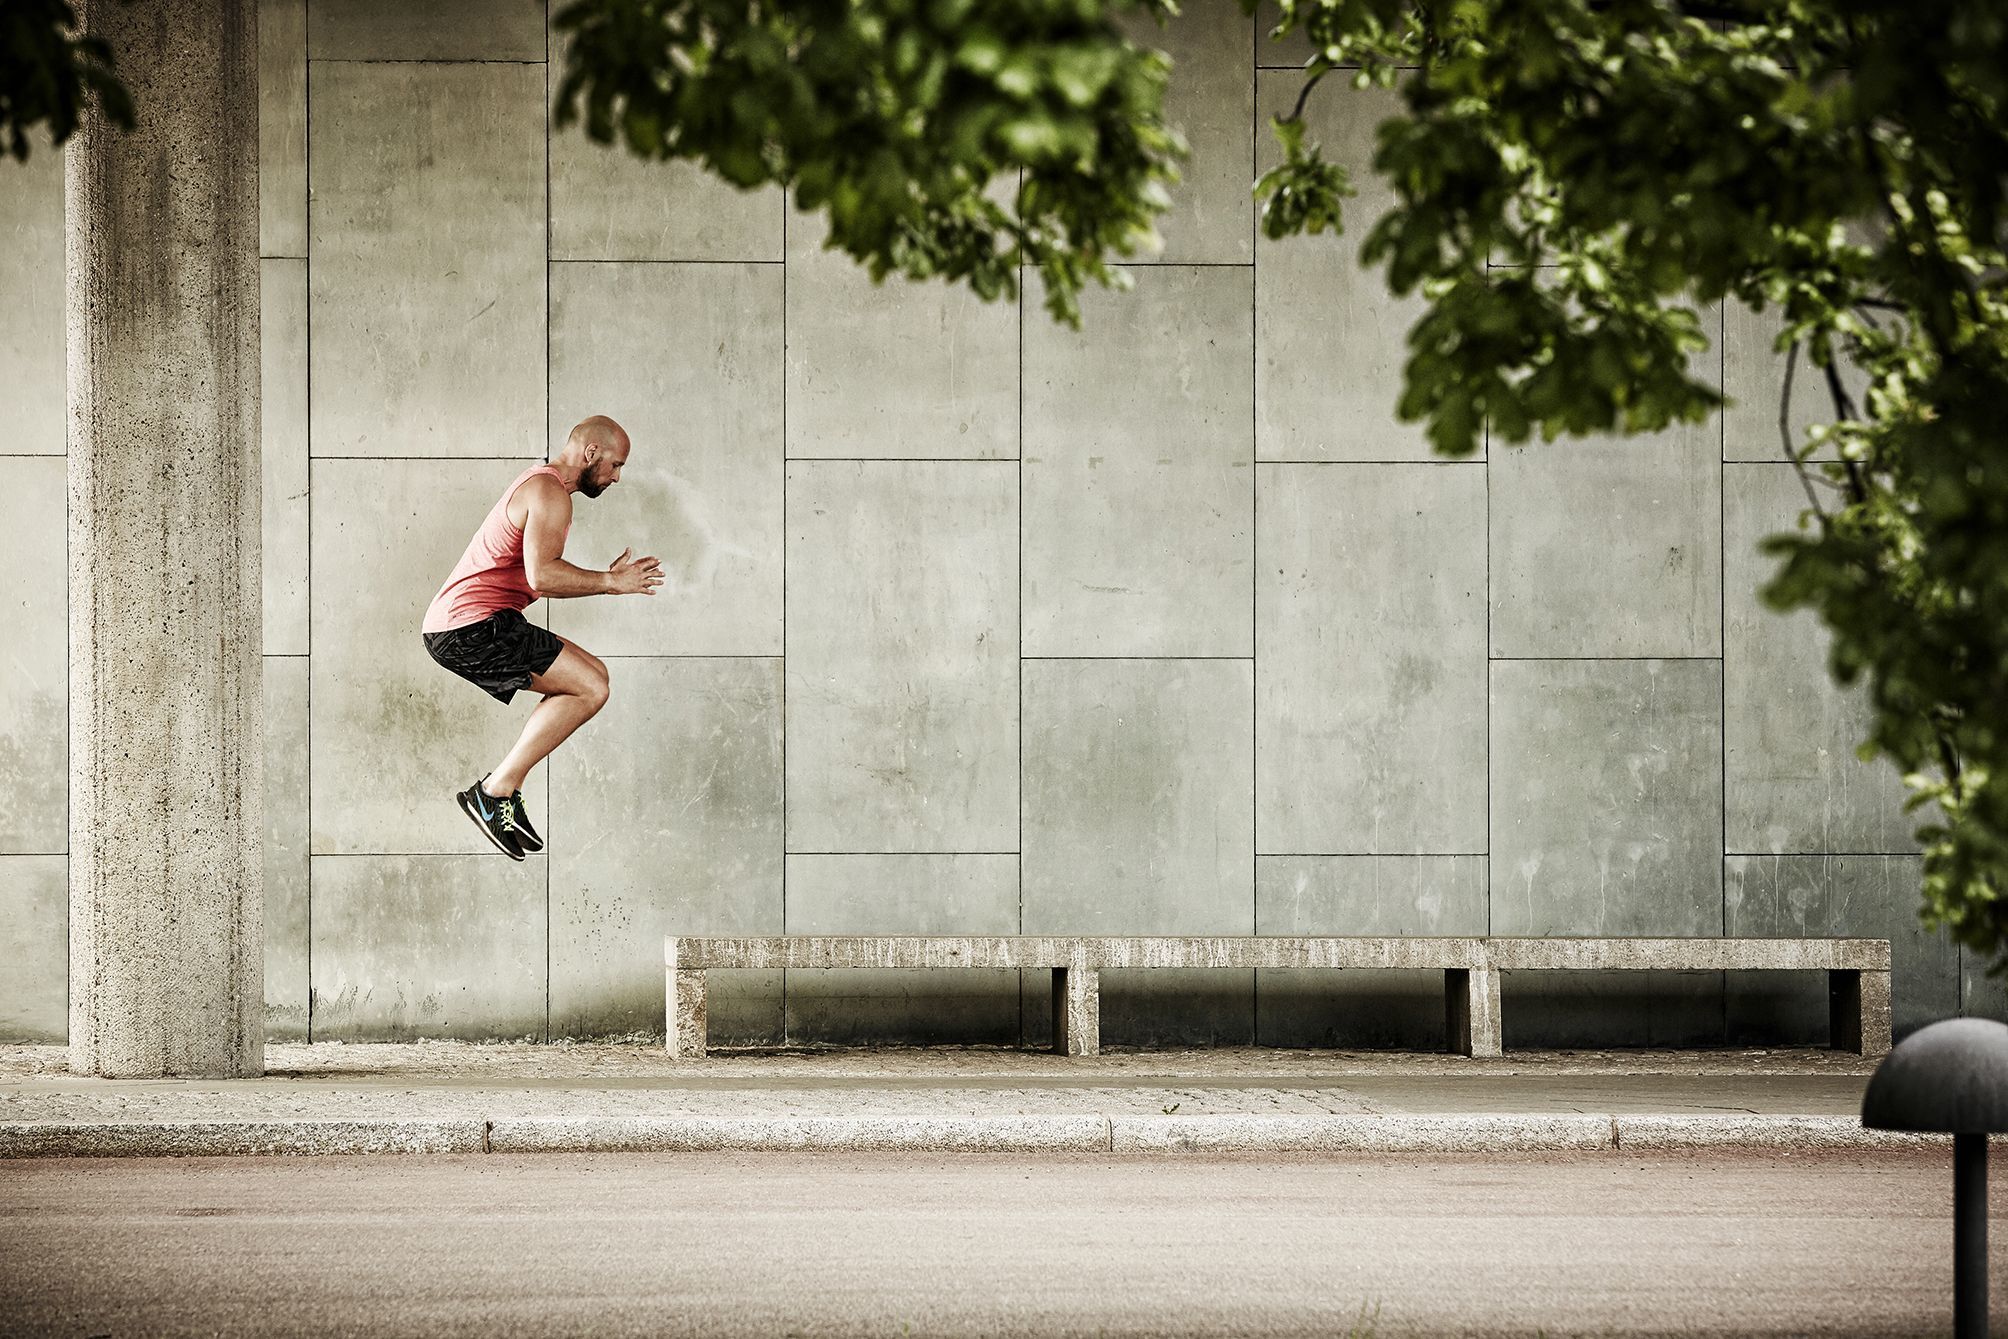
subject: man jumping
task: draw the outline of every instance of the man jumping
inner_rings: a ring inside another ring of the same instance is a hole
[[[562,556],[572,517],[572,492],[595,498],[619,480],[631,446],[626,432],[610,418],[594,415],[572,429],[558,458],[519,474],[490,511],[426,613],[421,629],[426,648],[436,662],[506,703],[523,687],[543,695],[512,749],[494,770],[455,796],[462,809],[500,850],[516,861],[544,847],[527,816],[520,788],[527,772],[605,705],[610,692],[606,664],[569,640],[528,622],[520,612],[539,597],[563,598],[603,594],[654,594],[663,579],[659,560],[623,552],[606,572],[575,566]]]

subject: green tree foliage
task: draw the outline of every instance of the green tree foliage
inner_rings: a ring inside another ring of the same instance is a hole
[[[1843,683],[1866,679],[1875,715],[1864,755],[1884,754],[1903,771],[1924,817],[1925,913],[1969,946],[1998,958],[2008,940],[2008,458],[1996,425],[2008,407],[2002,196],[2008,177],[2008,9],[1983,0],[1282,0],[1278,33],[1309,36],[1304,95],[1327,77],[1399,89],[1404,111],[1380,126],[1372,169],[1392,186],[1398,203],[1365,237],[1361,259],[1428,304],[1411,336],[1399,416],[1425,422],[1437,451],[1467,456],[1487,432],[1509,442],[1591,432],[1644,433],[1707,416],[1723,397],[1689,362],[1709,347],[1697,312],[1728,299],[1783,313],[1789,396],[1818,394],[1832,421],[1795,442],[1780,406],[1780,453],[1798,469],[1811,504],[1800,530],[1767,541],[1782,566],[1764,594],[1778,609],[1815,608],[1833,632],[1832,670]],[[830,217],[833,242],[881,275],[965,279],[985,296],[1012,294],[1019,260],[1041,270],[1052,312],[1074,322],[1083,281],[1120,282],[1115,260],[1149,244],[1181,146],[1161,119],[1164,59],[1125,38],[1117,1],[838,0],[755,8],[694,0],[578,0],[558,18],[575,37],[558,112],[649,157],[692,157],[743,186],[778,180]],[[1269,236],[1340,231],[1348,179],[1307,137],[1302,100],[1274,124],[1284,161],[1257,184]],[[1008,207],[984,187],[1019,170],[1023,184]],[[1849,395],[1843,365],[1867,375],[1866,395]]]
[[[29,156],[31,130],[45,124],[53,144],[61,145],[73,134],[94,100],[107,119],[128,129],[134,124],[131,97],[115,76],[113,55],[104,41],[79,35],[76,12],[63,0],[0,0],[0,144],[19,161]]]
[[[1424,0],[1283,0],[1284,24],[1310,37],[1306,82],[1339,77],[1399,88],[1406,112],[1380,126],[1373,164],[1400,202],[1364,239],[1363,262],[1384,265],[1395,292],[1421,291],[1430,305],[1411,336],[1400,414],[1424,420],[1439,452],[1468,455],[1485,429],[1509,441],[1591,431],[1641,432],[1706,415],[1721,398],[1686,362],[1706,346],[1695,311],[1725,298],[1782,312],[1788,368],[1779,451],[1798,468],[1810,503],[1799,530],[1765,542],[1782,566],[1763,594],[1777,609],[1814,608],[1833,632],[1831,668],[1843,684],[1865,679],[1874,714],[1863,756],[1885,755],[1902,770],[1923,817],[1924,917],[1999,963],[2008,941],[2008,332],[2003,204],[2008,168],[2008,9],[1987,0]],[[1276,126],[1289,155],[1260,185],[1271,236],[1337,225],[1342,185],[1289,117]],[[1797,442],[1787,430],[1789,399],[1810,381],[1831,421]],[[1866,374],[1866,394],[1848,393],[1844,362]]]
[[[580,0],[556,12],[555,25],[568,39],[568,64],[555,96],[558,126],[581,121],[588,136],[652,159],[690,158],[742,188],[783,182],[803,209],[826,212],[831,244],[864,263],[876,279],[891,273],[968,282],[984,298],[1017,295],[1020,262],[1039,270],[1053,315],[1076,322],[1082,284],[1127,282],[1110,260],[1149,248],[1184,146],[1161,116],[1169,60],[1127,37],[1116,12],[1170,13],[1168,0],[796,0],[781,5],[725,0]]]

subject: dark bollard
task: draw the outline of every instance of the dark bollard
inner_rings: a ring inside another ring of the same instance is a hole
[[[2008,1024],[1971,1018],[1940,1021],[1917,1031],[1893,1049],[1871,1077],[1863,1099],[1862,1119],[1864,1127],[1917,1132],[1948,1132],[1954,1135],[1954,1314],[1956,1339],[1985,1339],[1988,1329],[1987,1238],[1987,1135],[2008,1128]]]
[[[1987,1138],[1986,1134],[1954,1134],[1955,1266],[1955,1335],[1985,1336],[1988,1331],[1987,1183]]]

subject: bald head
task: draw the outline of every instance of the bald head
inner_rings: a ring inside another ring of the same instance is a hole
[[[627,433],[615,420],[603,415],[594,415],[581,421],[569,433],[563,450],[554,464],[577,473],[579,491],[589,498],[599,496],[604,489],[617,481],[630,452],[630,441]]]

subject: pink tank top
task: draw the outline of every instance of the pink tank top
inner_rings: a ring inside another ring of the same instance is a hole
[[[474,624],[503,609],[521,610],[537,599],[539,594],[530,586],[524,567],[524,531],[509,520],[508,506],[516,490],[528,479],[541,473],[559,479],[558,471],[546,464],[528,468],[514,480],[491,509],[425,614],[421,631],[432,633]]]

